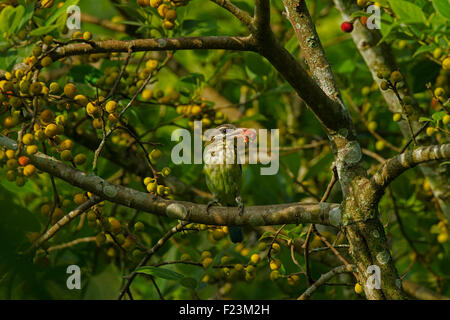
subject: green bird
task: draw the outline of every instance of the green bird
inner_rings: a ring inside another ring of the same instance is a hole
[[[237,128],[233,125],[229,124],[223,124],[214,129],[205,145],[205,162],[204,169],[207,187],[213,195],[214,200],[208,203],[207,211],[212,205],[217,204],[229,207],[238,206],[241,216],[244,211],[244,205],[241,199],[240,194],[242,175],[242,168],[237,159],[237,143],[233,140],[238,139],[243,139],[246,144],[250,138],[254,138],[254,132],[248,129],[242,128]],[[230,238],[233,243],[242,242],[243,238],[242,227],[231,226],[229,229]]]

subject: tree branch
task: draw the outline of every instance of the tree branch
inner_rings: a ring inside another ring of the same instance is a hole
[[[319,279],[304,292],[297,300],[305,300],[309,298],[317,289],[328,281],[335,276],[342,273],[349,273],[357,270],[355,265],[342,265],[333,269],[326,273],[321,275]]]
[[[82,55],[98,53],[127,52],[131,49],[135,52],[148,51],[186,50],[192,50],[219,49],[243,51],[255,51],[256,49],[252,36],[243,37],[227,36],[206,36],[204,37],[191,37],[169,38],[152,39],[120,40],[110,40],[75,43],[71,43],[63,45],[58,48],[50,55],[54,61],[64,57],[78,55]]]
[[[28,155],[32,164],[42,171],[50,173],[74,186],[90,192],[106,200],[150,213],[191,222],[212,225],[250,225],[254,226],[288,224],[310,223],[339,226],[341,219],[339,204],[321,203],[305,203],[281,204],[262,206],[251,206],[245,207],[244,215],[240,215],[238,207],[211,207],[207,213],[207,206],[185,201],[171,201],[162,199],[153,195],[122,186],[113,184],[95,175],[89,175],[44,154],[38,152],[34,155]],[[0,134],[0,145],[13,149],[17,148],[16,142]]]
[[[259,40],[263,40],[264,36],[271,32],[270,23],[270,0],[255,0],[254,19],[254,32],[255,38]]]
[[[253,29],[252,24],[253,20],[251,16],[247,12],[242,10],[236,6],[228,0],[210,0],[213,2],[222,7],[231,13],[252,31]]]
[[[391,182],[405,171],[418,165],[429,161],[450,159],[450,144],[444,144],[438,145],[417,148],[411,151],[406,152],[387,160],[371,179],[371,182],[375,189],[382,192]]]

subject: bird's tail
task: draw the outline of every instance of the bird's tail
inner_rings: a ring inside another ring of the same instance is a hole
[[[229,233],[231,241],[234,243],[242,242],[243,240],[243,232],[241,227],[232,226],[230,227],[229,228]]]

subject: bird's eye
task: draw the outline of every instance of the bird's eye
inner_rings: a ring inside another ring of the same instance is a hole
[[[222,134],[225,134],[226,132],[226,128],[222,128],[221,131]]]

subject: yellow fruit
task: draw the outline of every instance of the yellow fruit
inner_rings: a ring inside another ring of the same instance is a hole
[[[439,59],[442,55],[443,52],[441,48],[436,48],[433,52],[433,56],[435,59]]]
[[[164,167],[161,172],[161,175],[164,177],[166,177],[170,175],[171,171],[172,170],[168,167]]]
[[[72,141],[70,139],[66,139],[60,143],[59,147],[61,151],[66,150],[71,150],[73,145]]]
[[[93,103],[89,102],[86,107],[86,111],[90,116],[94,117],[98,115],[99,113],[99,108]]]
[[[41,7],[46,8],[51,8],[53,6],[54,2],[54,0],[41,0]]]
[[[84,107],[89,103],[88,99],[83,95],[79,94],[74,97],[75,102],[82,107]]]
[[[46,109],[41,112],[40,117],[41,121],[47,124],[52,122],[54,119],[54,115],[52,111],[48,109]]]
[[[276,260],[271,260],[270,263],[270,269],[273,270],[278,270],[281,266],[281,261],[278,259],[274,259]]]
[[[203,251],[201,254],[201,259],[206,259],[204,258],[212,257],[211,252],[207,251]]]
[[[9,159],[13,159],[15,156],[15,151],[11,149],[8,149],[5,153],[7,158]]]
[[[146,69],[151,72],[152,71],[157,68],[158,64],[158,60],[148,60],[146,63]]]
[[[278,270],[273,270],[270,274],[270,279],[273,281],[277,280],[278,278],[279,280],[280,274]]]
[[[8,116],[4,118],[3,125],[6,129],[9,129],[14,127],[18,124],[19,120],[17,117]]]
[[[445,115],[442,120],[442,121],[444,125],[448,125],[450,122],[450,115]]]
[[[120,221],[113,217],[110,217],[109,220],[111,231],[111,232],[116,234],[120,232],[121,228],[121,226]]]
[[[177,17],[177,14],[175,10],[171,9],[169,10],[167,10],[164,17],[168,20],[173,22]]]
[[[371,131],[375,131],[377,128],[378,127],[377,122],[373,121],[371,121],[370,123],[369,121],[368,128]]]
[[[77,90],[74,84],[70,83],[69,83],[65,85],[64,90],[64,94],[69,98],[74,98],[76,96]]]
[[[157,9],[158,14],[162,17],[164,17],[167,11],[170,9],[168,5],[164,4],[161,4]]]
[[[356,293],[361,295],[364,291],[362,286],[358,283],[356,283],[354,287],[354,289]]]
[[[163,0],[150,0],[149,3],[152,8],[157,8],[162,4]]]
[[[143,100],[147,101],[151,99],[152,97],[152,90],[148,89],[144,89],[142,92],[142,96]]]
[[[156,149],[152,150],[149,156],[150,160],[157,160],[162,157],[162,153],[159,149]]]
[[[443,65],[444,70],[450,70],[450,57],[449,57],[444,60],[442,65]]]
[[[99,118],[95,118],[92,122],[93,127],[96,129],[102,129],[102,122]]]
[[[280,250],[280,246],[279,244],[275,242],[275,243],[272,244],[272,253],[275,254],[279,252]]]
[[[35,145],[29,145],[28,147],[27,145],[26,152],[30,155],[32,155],[38,152],[38,147]]]
[[[36,169],[34,165],[30,164],[29,164],[24,167],[24,169],[23,174],[28,177],[33,175],[35,173]]]
[[[147,186],[147,191],[150,193],[155,193],[157,190],[158,185],[157,184],[154,180],[153,182],[150,182]]]
[[[438,235],[437,240],[440,243],[446,243],[448,241],[449,237],[448,233],[447,232],[443,232]]]
[[[393,121],[398,122],[402,119],[402,115],[399,113],[395,113],[393,116]]]
[[[44,132],[47,137],[53,137],[57,134],[58,130],[58,129],[56,125],[51,123],[52,124],[47,125]]]
[[[206,258],[202,260],[202,265],[205,269],[209,267],[212,264],[213,260],[213,259],[209,257]]]
[[[428,127],[426,130],[426,134],[429,136],[435,135],[434,134],[436,130],[436,129],[432,127]]]
[[[168,20],[164,20],[162,24],[162,27],[165,29],[170,30],[174,28],[175,26],[176,25],[172,22]]]
[[[445,90],[443,88],[439,87],[435,89],[434,93],[436,97],[439,97],[444,96],[445,92]]]
[[[384,149],[385,145],[385,142],[381,140],[379,141],[377,141],[375,145],[376,150],[380,151]]]
[[[87,31],[83,33],[83,39],[86,40],[90,40],[92,39],[92,35],[91,32]]]
[[[76,205],[80,205],[86,201],[87,201],[87,199],[85,195],[80,193],[79,194],[75,194],[73,200]]]
[[[117,102],[116,102],[112,100],[106,103],[105,108],[108,113],[114,113],[116,111],[117,107]]]
[[[258,254],[254,254],[250,257],[250,261],[255,264],[258,264],[259,263],[261,259],[259,255]]]

